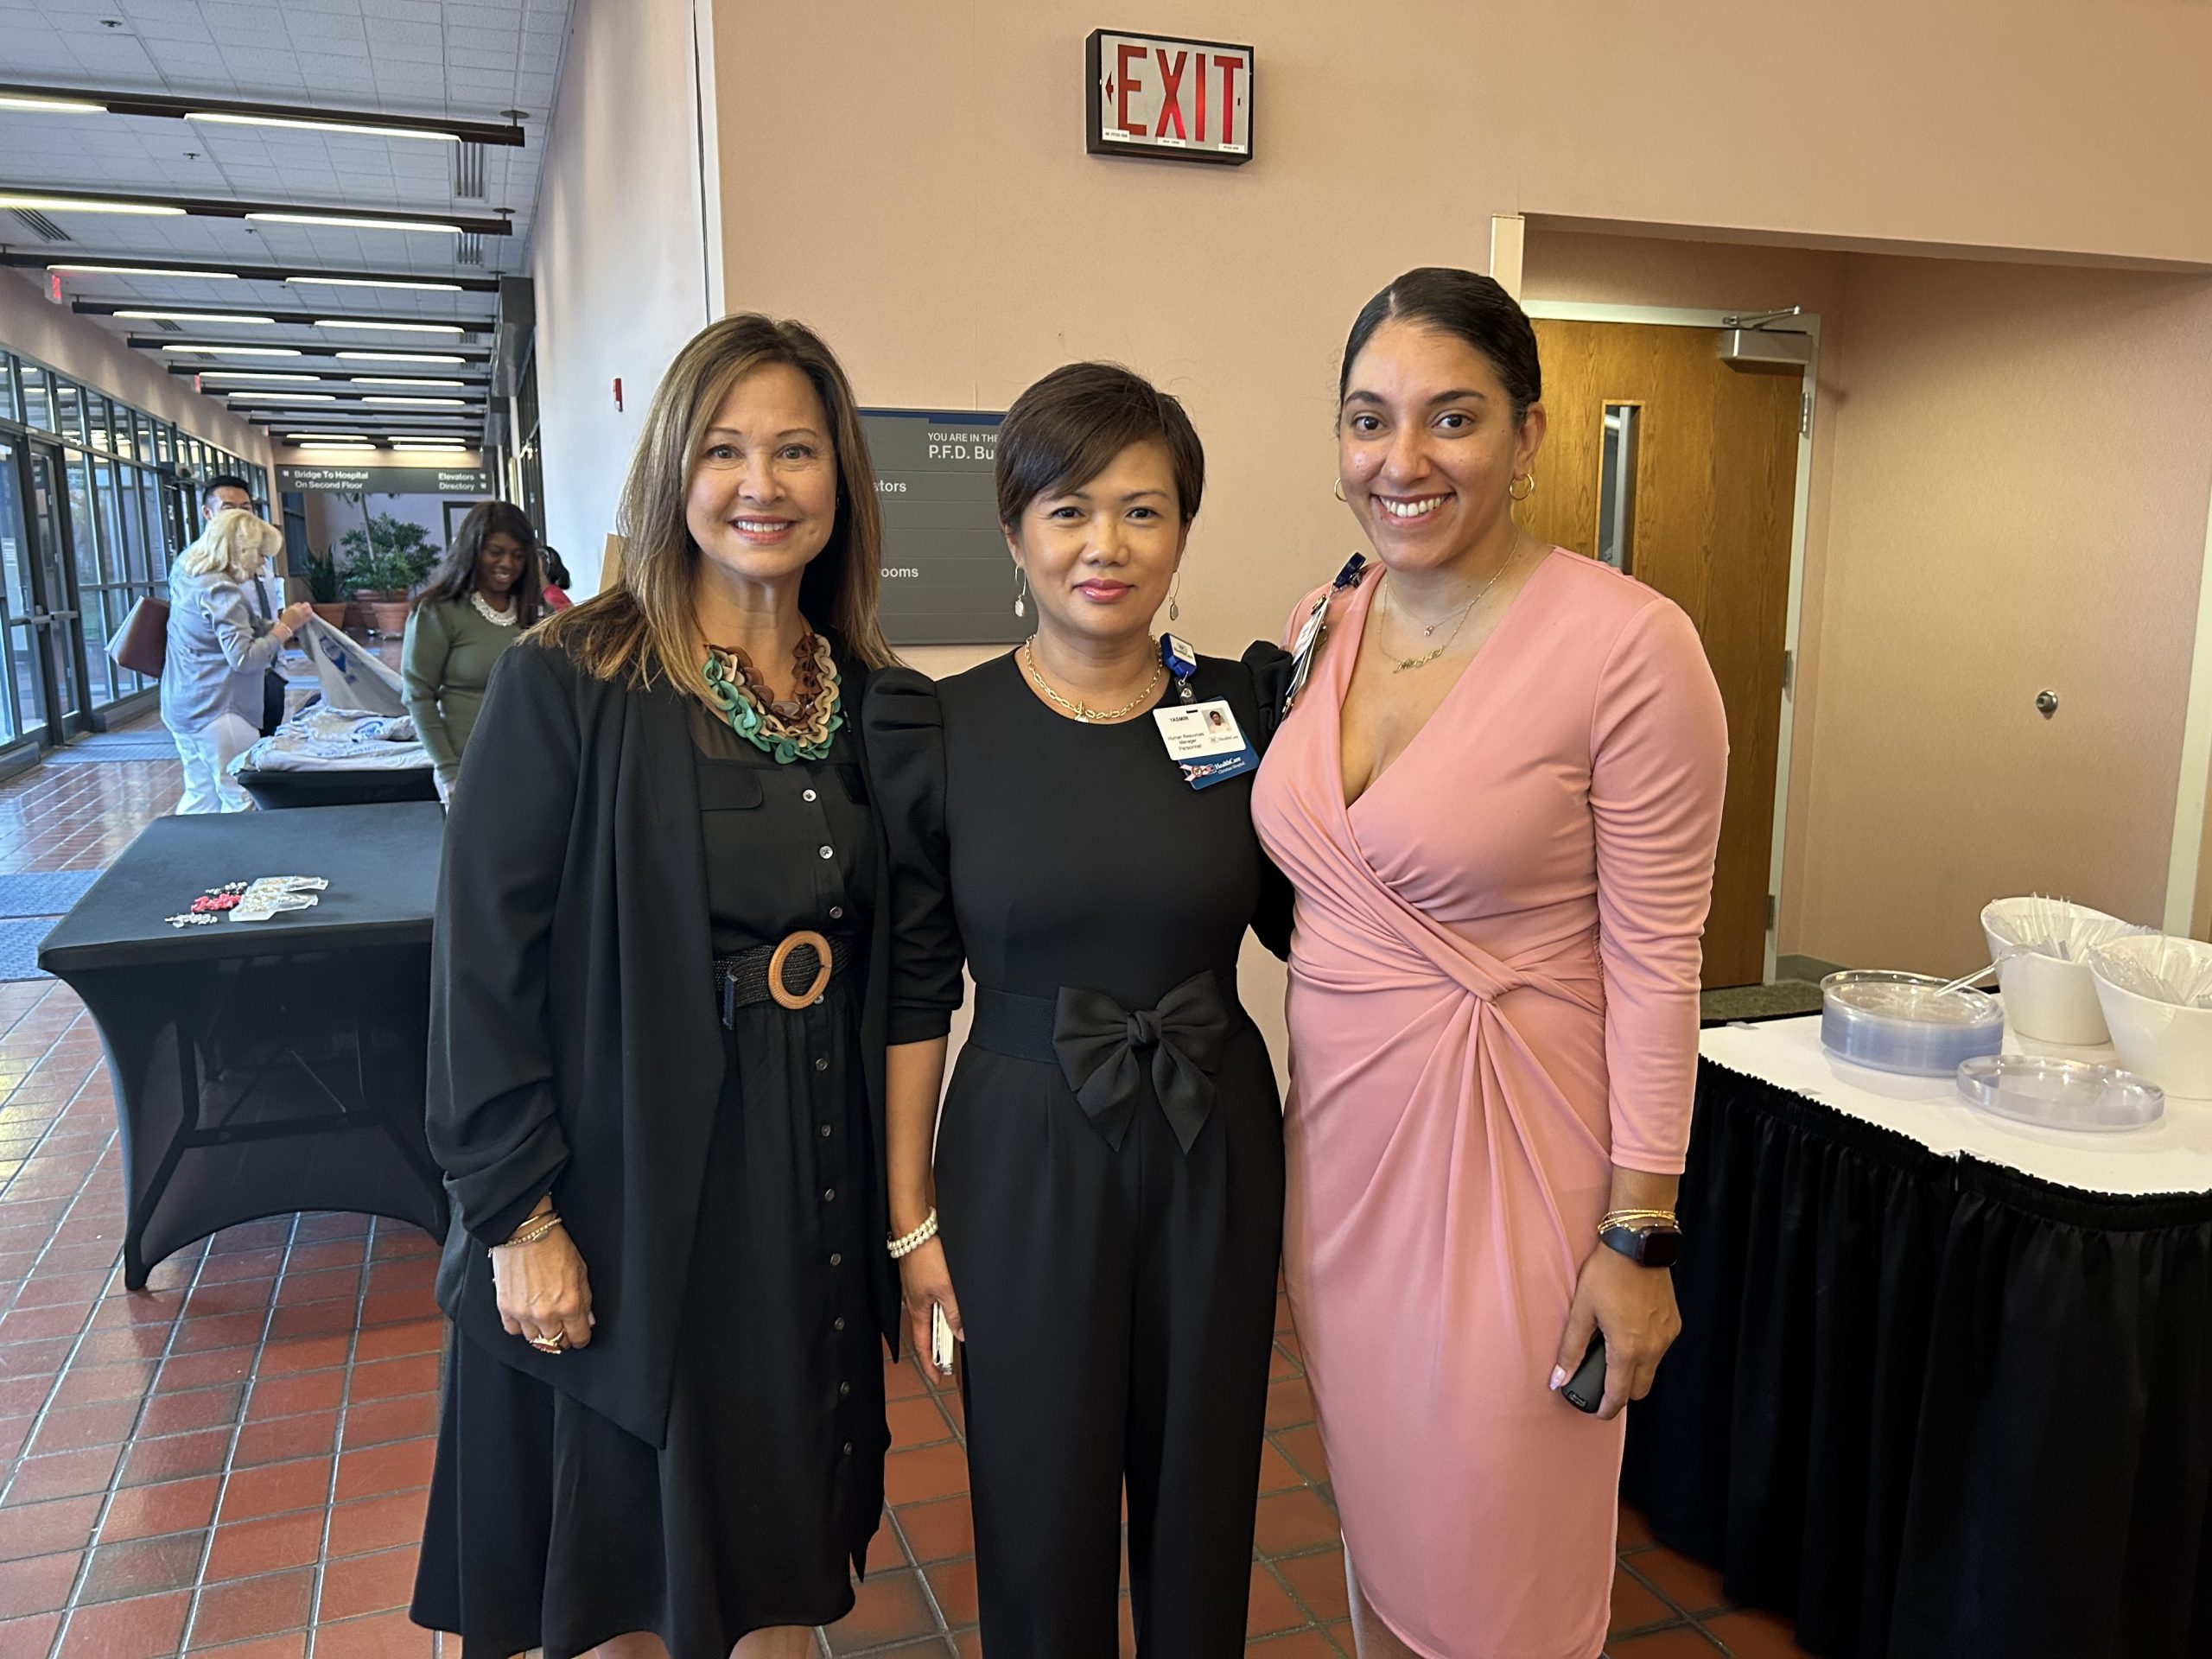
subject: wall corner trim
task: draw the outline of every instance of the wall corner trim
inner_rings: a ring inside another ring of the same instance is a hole
[[[2212,794],[2212,493],[2208,493],[2206,532],[2191,658],[2188,703],[2183,737],[2162,929],[2176,937],[2201,937],[2205,908],[2199,897],[2203,881],[2202,856],[2209,794]]]
[[[1522,292],[1526,220],[1519,214],[1496,214],[1491,216],[1489,274],[1510,295],[1518,301]]]

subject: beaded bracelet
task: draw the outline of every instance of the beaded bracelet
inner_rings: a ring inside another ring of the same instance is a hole
[[[524,1224],[524,1228],[518,1230],[501,1245],[494,1248],[510,1248],[534,1243],[540,1241],[563,1224],[559,1214],[549,1211],[542,1216]]]
[[[938,1217],[937,1211],[933,1206],[926,1219],[917,1228],[906,1235],[888,1239],[887,1247],[890,1257],[895,1261],[909,1255],[938,1233]]]

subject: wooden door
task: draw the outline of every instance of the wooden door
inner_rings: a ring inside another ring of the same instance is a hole
[[[1802,385],[1798,372],[1744,372],[1720,360],[1718,330],[1670,326],[1536,320],[1549,431],[1536,463],[1537,489],[1516,516],[1529,531],[1589,556],[1599,555],[1602,497],[1609,494],[1625,527],[1628,573],[1675,601],[1697,626],[1725,702],[1730,737],[1730,759],[1713,903],[1705,941],[1703,982],[1708,988],[1755,983],[1763,979]],[[1632,407],[1635,434],[1629,493],[1611,493],[1605,474],[1605,436],[1608,405]]]

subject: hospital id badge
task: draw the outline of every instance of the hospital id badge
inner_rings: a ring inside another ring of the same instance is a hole
[[[1179,766],[1187,784],[1198,790],[1258,769],[1260,757],[1245,738],[1226,699],[1216,699],[1205,702],[1166,706],[1153,710],[1169,757]]]

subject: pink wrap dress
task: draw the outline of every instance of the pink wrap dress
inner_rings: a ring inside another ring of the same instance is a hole
[[[1608,1202],[1611,1166],[1678,1173],[1687,1144],[1696,1053],[1701,934],[1710,902],[1727,751],[1723,705],[1693,625],[1672,601],[1596,563],[1557,549],[1541,563],[1426,727],[1355,804],[1345,805],[1340,753],[1341,708],[1379,578],[1338,595],[1314,674],[1272,745],[1253,796],[1261,840],[1298,890],[1287,1008],[1292,1051],[1285,1273],[1348,1548],[1373,1609],[1408,1645],[1430,1659],[1594,1659],[1606,1634],[1624,1423],[1583,1415],[1548,1388],[1577,1277]]]

